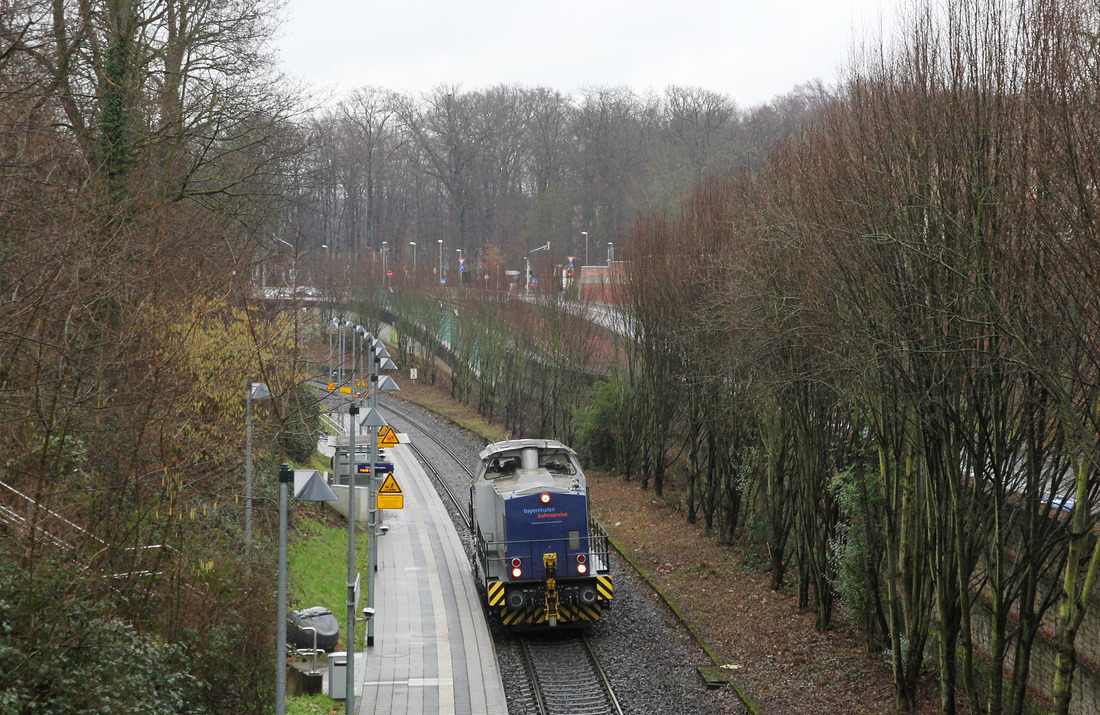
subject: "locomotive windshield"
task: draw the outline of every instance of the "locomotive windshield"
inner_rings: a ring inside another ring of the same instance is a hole
[[[522,465],[522,459],[519,453],[505,453],[496,455],[487,461],[485,471],[484,478],[490,480],[506,477],[514,476]],[[570,455],[566,452],[559,452],[539,451],[537,466],[555,475],[573,476],[577,474],[577,467]]]
[[[520,464],[520,458],[518,455],[510,456],[499,455],[491,459],[486,466],[485,479],[494,479],[514,475]]]
[[[552,474],[568,475],[570,476],[575,474],[576,470],[568,454],[562,453],[543,453],[539,455],[539,466],[544,468]]]

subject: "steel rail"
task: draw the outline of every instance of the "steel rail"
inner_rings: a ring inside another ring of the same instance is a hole
[[[536,640],[530,636],[520,638],[521,651],[537,708],[544,715],[567,713],[571,715],[622,715],[622,710],[608,678],[586,637],[581,634],[558,640]]]
[[[466,464],[431,431],[425,428],[422,422],[402,411],[394,408],[392,404],[380,404],[379,408],[386,410],[412,426],[435,443],[442,450],[471,477],[475,474]],[[471,525],[470,517],[454,492],[433,463],[424,454],[414,442],[409,445],[422,464],[429,470],[452,502],[468,529]]]

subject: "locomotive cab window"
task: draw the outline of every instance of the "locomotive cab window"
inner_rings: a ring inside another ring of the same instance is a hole
[[[514,475],[519,465],[520,460],[519,457],[509,457],[499,456],[493,458],[486,466],[485,478],[490,480]]]
[[[573,475],[577,472],[568,454],[560,453],[557,454],[551,453],[549,454],[541,454],[539,458],[539,466],[554,474],[569,475]]]

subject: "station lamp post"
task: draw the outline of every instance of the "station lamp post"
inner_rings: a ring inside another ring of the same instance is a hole
[[[352,387],[354,387],[354,381],[356,360],[355,335],[356,324],[349,320],[345,320],[345,340],[348,348],[350,348],[351,354],[350,379],[352,383]],[[342,381],[348,373],[342,371]]]
[[[253,399],[267,399],[272,397],[268,386],[264,383],[255,383],[249,380],[246,392],[246,454],[245,517],[245,538],[246,550],[250,550],[252,537],[252,428],[251,405]]]
[[[444,285],[443,264],[443,246],[444,242],[443,239],[438,239],[437,242],[439,245],[439,276],[440,285]]]
[[[355,577],[355,525],[357,514],[356,497],[356,485],[358,473],[358,466],[355,442],[355,436],[359,429],[357,417],[359,413],[359,407],[353,400],[349,406],[348,509],[346,604],[346,632],[345,710],[347,715],[354,715],[355,703],[354,683],[355,621],[354,608],[355,610],[358,583]]]
[[[588,240],[588,232],[582,231],[581,233],[584,238],[585,244],[585,265],[589,265]]]
[[[334,347],[334,336],[339,334],[340,321],[333,316],[330,320],[329,325],[332,329],[329,335],[329,344],[330,348],[329,363],[329,377],[331,381],[335,378]]]
[[[417,265],[416,242],[411,242],[408,244],[412,247],[414,260],[414,273],[415,275]]]
[[[386,268],[386,258],[387,242],[383,240],[382,244],[382,284],[385,288],[387,275]]]
[[[613,242],[608,242],[608,256],[607,260],[609,267],[613,259],[614,251]]]

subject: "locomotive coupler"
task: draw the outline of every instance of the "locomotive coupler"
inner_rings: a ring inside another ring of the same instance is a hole
[[[554,627],[557,625],[559,616],[558,608],[559,602],[559,596],[556,584],[556,568],[557,554],[553,552],[549,553],[544,553],[543,559],[546,576],[545,608],[549,626]]]

